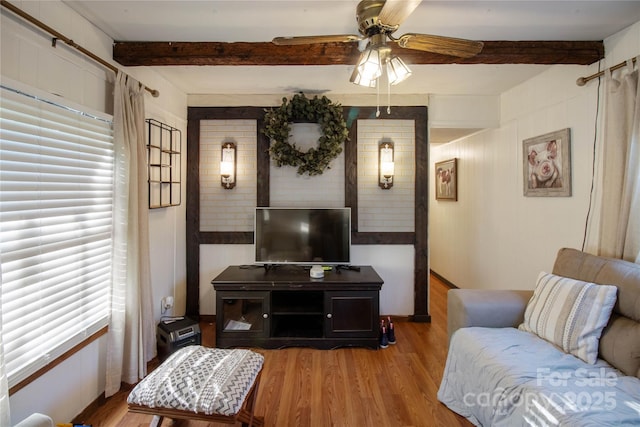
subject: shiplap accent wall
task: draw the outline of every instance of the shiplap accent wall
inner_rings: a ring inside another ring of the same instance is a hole
[[[358,230],[362,232],[414,232],[414,222],[415,140],[415,126],[413,120],[359,120],[358,125],[358,204],[359,208],[358,221]],[[394,159],[395,167],[393,181],[393,186],[389,189],[382,189],[378,184],[378,148],[381,141],[391,141],[394,145]]]
[[[298,175],[296,167],[286,166],[278,167],[272,159],[270,163],[270,206],[277,207],[344,207],[345,203],[344,192],[345,180],[344,151],[333,160],[328,168],[321,175],[309,176],[308,174]],[[293,123],[291,127],[291,135],[288,142],[296,145],[300,151],[304,151],[317,146],[321,131],[320,125],[316,123]]]
[[[358,139],[347,144],[358,143],[358,231],[373,232],[414,232],[415,158],[415,120],[362,120],[358,121]],[[200,231],[253,231],[253,211],[256,204],[256,182],[243,177],[244,173],[256,175],[255,120],[200,120],[200,183],[201,199]],[[345,207],[345,155],[344,150],[320,176],[297,175],[297,168],[289,166],[278,167],[274,162],[270,161],[269,180],[270,207]],[[414,271],[414,249],[412,245],[352,245],[352,263],[373,266],[385,281],[381,294],[381,314],[408,315],[413,312]],[[209,282],[230,264],[251,264],[253,260],[253,246],[244,244],[201,244],[200,249],[199,292],[199,313],[203,315],[215,315],[215,292]],[[390,190],[381,190],[377,183],[378,165],[377,143],[382,138],[393,141],[396,148],[396,177],[394,185]],[[224,190],[220,184],[219,166],[221,145],[225,138],[236,142],[238,150],[238,181],[234,190]],[[304,150],[316,145],[321,131],[315,123],[293,123],[289,141]],[[243,207],[228,214],[238,200]],[[243,134],[251,129],[254,140]]]
[[[256,200],[256,179],[257,125],[256,120],[201,120],[200,139],[200,231],[253,231],[254,211]],[[222,187],[220,172],[221,149],[223,142],[232,142],[236,144],[237,167],[236,172],[236,186],[230,190]]]
[[[415,128],[413,120],[360,120],[358,128],[358,230],[365,232],[414,232]],[[200,231],[253,231],[254,211],[256,204],[256,120],[201,120],[200,163]],[[345,169],[343,151],[320,176],[297,175],[297,168],[289,166],[278,167],[272,160],[270,164],[270,207],[344,207]],[[383,191],[378,185],[378,145],[381,140],[393,141],[395,152],[395,175],[393,188]],[[222,143],[229,141],[237,144],[237,168],[236,187],[227,191],[220,184],[220,174],[219,167]],[[292,131],[289,141],[304,151],[316,145],[321,133],[319,125],[312,123],[298,123],[292,125]]]

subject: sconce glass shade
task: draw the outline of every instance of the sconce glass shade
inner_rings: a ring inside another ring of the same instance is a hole
[[[221,161],[220,164],[220,172],[222,176],[226,177],[230,177],[233,173],[233,163],[229,161]]]
[[[236,179],[235,181],[236,171],[236,147],[234,143],[228,142],[227,143],[223,143],[222,148],[220,165],[221,185],[226,189],[231,189],[235,187]]]
[[[394,56],[388,61],[387,66],[387,72],[390,85],[395,85],[407,79],[412,73],[411,71],[402,60],[399,56]]]
[[[393,185],[393,178],[395,173],[394,154],[394,147],[392,142],[382,142],[379,146],[379,179],[378,185],[383,189],[390,189]]]
[[[394,174],[394,163],[393,161],[390,161],[386,162],[381,162],[381,175],[386,178],[392,177]]]

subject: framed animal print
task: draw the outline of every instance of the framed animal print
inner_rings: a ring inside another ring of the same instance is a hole
[[[435,184],[436,182],[435,194],[436,200],[442,200],[457,201],[457,177],[458,173],[457,166],[457,158],[452,159],[435,163]]]
[[[570,136],[570,128],[523,140],[523,180],[524,196],[553,197],[567,197],[572,195],[571,181]]]

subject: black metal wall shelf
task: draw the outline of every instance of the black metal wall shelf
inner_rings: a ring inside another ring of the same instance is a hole
[[[148,142],[147,146],[148,160],[149,209],[154,209],[181,205],[181,131],[175,128],[154,119],[146,119],[148,135]]]

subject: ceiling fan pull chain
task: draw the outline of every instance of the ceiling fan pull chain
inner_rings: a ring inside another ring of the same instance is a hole
[[[391,86],[388,72],[386,73],[387,79],[387,114],[389,115],[391,114],[390,101],[390,90],[391,90],[390,86]]]
[[[377,100],[376,104],[377,104],[376,113],[376,117],[377,119],[380,115],[380,99],[379,101],[380,95],[380,85],[378,84],[376,84]],[[379,81],[378,82],[379,84]]]

